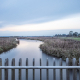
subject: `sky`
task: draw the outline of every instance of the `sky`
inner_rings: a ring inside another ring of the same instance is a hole
[[[51,35],[51,36],[55,34],[61,34],[59,33],[63,34],[65,34],[63,33],[68,34],[70,30],[77,31],[79,34],[80,32],[80,0],[0,0],[0,36],[10,36],[8,35],[17,36],[37,36],[35,35],[40,36],[38,35],[42,36],[49,35],[47,36]]]

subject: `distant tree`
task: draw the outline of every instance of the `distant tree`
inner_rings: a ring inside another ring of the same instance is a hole
[[[59,38],[59,33],[58,36]]]
[[[78,36],[78,32],[74,32],[73,35],[73,36],[77,37]]]
[[[58,37],[57,33],[56,35],[55,33],[55,37]]]
[[[66,34],[62,34],[62,37],[66,37]]]
[[[69,34],[70,37],[74,36],[73,35],[73,31],[70,31]]]
[[[80,37],[80,33],[79,32],[78,37]]]
[[[60,37],[63,35],[59,34],[59,38]]]
[[[61,34],[58,34],[58,37],[61,37]]]
[[[66,37],[69,37],[69,34],[67,34]]]

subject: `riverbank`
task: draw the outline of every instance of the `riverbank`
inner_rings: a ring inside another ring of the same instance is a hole
[[[72,62],[72,58],[76,58],[77,62],[78,62],[80,55],[80,41],[78,41],[70,39],[54,38],[55,37],[29,37],[31,38],[28,37],[27,39],[31,39],[43,41],[44,43],[40,45],[40,49],[43,50],[41,51],[49,55],[58,57],[63,59],[64,61],[67,57],[68,58],[71,60],[69,61]],[[72,63],[70,63],[70,64],[71,64]]]
[[[17,43],[20,42],[15,40],[17,39],[13,38],[9,38],[11,37],[7,38],[0,38],[0,54],[3,52],[7,51],[17,46]]]

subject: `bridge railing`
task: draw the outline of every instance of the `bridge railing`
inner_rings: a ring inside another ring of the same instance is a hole
[[[79,63],[77,64],[79,64],[77,67],[76,60],[74,57],[72,60],[72,66],[69,66],[69,58],[66,58],[66,66],[62,66],[62,58],[60,58],[59,62],[59,66],[55,66],[55,59],[54,57],[52,63],[53,61],[53,66],[49,66],[48,58],[46,61],[46,66],[42,66],[41,63],[42,65],[42,61],[40,58],[40,66],[35,66],[35,60],[33,57],[33,66],[28,66],[28,57],[26,60],[26,66],[22,66],[22,61],[21,57],[19,60],[19,64],[18,65],[20,66],[15,66],[15,58],[13,58],[11,62],[11,66],[7,66],[10,65],[8,63],[8,59],[9,58],[5,59],[5,63],[3,64],[6,66],[2,66],[2,60],[0,57],[0,80],[2,80],[2,69],[4,69],[4,74],[5,80],[8,80],[8,73],[9,75],[8,70],[9,69],[13,70],[11,72],[11,79],[14,80],[15,80],[15,69],[19,69],[19,74],[18,72],[19,76],[19,80],[21,80],[21,69],[26,69],[26,80],[28,80],[28,69],[33,69],[33,80],[35,80],[35,69],[40,69],[40,80],[42,80],[42,69],[46,69],[46,74],[47,80],[49,80],[49,69],[53,69],[53,80],[56,80],[55,75],[56,77],[56,69],[60,69],[60,80],[63,80],[62,75],[63,77],[62,70],[62,69],[66,69],[66,80],[70,80],[70,74],[69,73],[72,68],[73,74],[73,80],[77,80],[77,70],[79,73],[79,80],[80,80],[80,57],[79,59]]]

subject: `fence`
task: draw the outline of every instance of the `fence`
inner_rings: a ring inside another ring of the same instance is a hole
[[[48,66],[49,63],[47,58],[46,65],[47,66],[41,66],[42,61],[41,60],[40,58],[40,66],[35,66],[35,60],[33,57],[33,66],[28,66],[28,57],[26,60],[26,66],[22,66],[22,60],[20,57],[19,62],[19,66],[15,66],[15,58],[13,58],[11,62],[11,66],[8,66],[8,59],[9,58],[5,59],[5,63],[3,64],[6,66],[2,66],[2,60],[0,57],[0,80],[2,80],[2,69],[4,69],[4,74],[5,72],[4,77],[5,75],[5,80],[8,80],[8,69],[9,69],[13,70],[11,72],[11,76],[12,80],[15,80],[15,69],[19,69],[19,80],[21,80],[21,69],[26,69],[26,80],[28,80],[28,69],[33,69],[33,80],[35,80],[35,75],[36,77],[35,73],[35,69],[40,69],[40,80],[42,80],[42,69],[46,69],[46,74],[47,80],[49,80],[49,69],[53,69],[53,80],[56,80],[55,76],[56,76],[55,72],[57,72],[54,70],[59,69],[60,69],[60,80],[63,80],[62,75],[63,77],[62,73],[62,69],[66,69],[66,80],[70,80],[70,77],[69,72],[71,68],[73,72],[73,80],[77,80],[77,70],[79,73],[79,80],[80,80],[80,59],[79,57],[79,62],[77,67],[76,60],[74,57],[72,61],[72,66],[69,66],[69,58],[66,58],[66,66],[62,66],[62,58],[60,58],[59,66],[55,66],[55,59],[54,57],[52,63],[53,61],[53,66]]]

